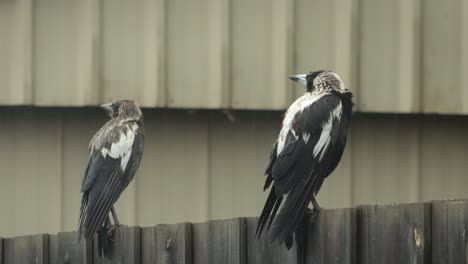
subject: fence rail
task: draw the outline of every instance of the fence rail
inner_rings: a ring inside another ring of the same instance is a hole
[[[321,263],[467,263],[466,230],[468,223],[468,200],[451,200],[426,203],[386,205],[365,205],[354,208],[324,210],[314,219],[309,219],[304,231],[305,242],[287,251],[284,246],[270,245],[263,240],[254,239],[257,218],[238,218],[226,220],[214,220],[203,223],[160,224],[154,227],[124,227],[117,230],[114,239],[114,255],[112,260],[99,259],[95,247],[95,243],[83,241],[77,245],[75,232],[68,232],[51,235],[45,234],[0,239],[0,263],[6,264],[15,263],[154,263],[171,264],[227,263],[231,264],[274,263],[302,263],[306,264]]]

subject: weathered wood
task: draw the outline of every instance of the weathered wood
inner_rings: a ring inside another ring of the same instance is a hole
[[[56,235],[49,235],[49,260],[51,264],[59,264],[68,263],[79,264],[92,263],[92,259],[93,255],[92,250],[92,241],[88,241],[83,238],[78,244],[77,237],[77,232],[63,232]]]
[[[323,210],[314,218],[309,219],[307,227],[307,235],[305,255],[305,264],[317,264],[322,263],[331,264],[335,263],[340,264],[348,264],[357,263],[357,242],[356,209],[352,208],[343,209]]]
[[[117,229],[114,234],[113,243],[113,253],[112,258],[108,259],[104,257],[99,257],[97,247],[97,243],[95,239],[94,243],[94,263],[100,264],[115,263],[140,263],[141,252],[140,249],[140,227],[123,227]]]
[[[357,210],[358,248],[358,263],[383,263],[429,263],[431,238],[430,233],[430,204],[421,204],[377,205],[359,206]]]
[[[145,228],[141,228],[141,260],[143,264],[157,263],[157,244],[156,227],[143,227]]]
[[[182,223],[180,224],[172,224],[170,225],[166,224],[158,225],[156,228],[156,248],[152,249],[157,251],[157,259],[156,263],[161,264],[192,264],[192,242],[192,232],[190,223]]]
[[[247,263],[252,264],[258,264],[262,263],[269,264],[297,264],[297,246],[294,242],[294,246],[288,251],[284,245],[284,244],[279,245],[278,243],[271,244],[267,242],[266,236],[262,236],[262,238],[258,239],[255,236],[256,229],[258,218],[246,218],[247,226]]]
[[[436,201],[432,202],[431,219],[431,223],[432,227],[431,231],[432,239],[432,264],[436,264],[439,263],[444,264],[467,263],[466,231],[468,227],[468,201],[464,200],[452,201]]]
[[[246,264],[246,250],[245,246],[246,232],[246,224],[244,218],[234,218],[236,219],[224,220],[215,220],[204,223],[192,224],[193,232],[193,264],[214,263],[239,264]]]
[[[4,263],[3,258],[3,240],[4,239],[0,238],[0,263]]]
[[[3,240],[4,246],[3,244],[4,255],[3,264],[30,263],[41,264],[45,264],[49,263],[48,258],[48,234],[41,234],[39,235],[27,236],[23,236],[12,238],[8,238]]]

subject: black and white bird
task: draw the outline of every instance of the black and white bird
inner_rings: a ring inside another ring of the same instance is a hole
[[[351,118],[353,105],[351,92],[345,86],[341,79],[334,71],[316,71],[305,74],[288,76],[292,80],[306,85],[306,93],[292,104],[286,112],[279,135],[271,153],[265,173],[266,179],[264,190],[272,186],[257,225],[257,237],[261,236],[262,232],[266,226],[271,240],[280,243],[284,242],[289,249],[292,245],[292,235],[302,221],[308,208],[309,202],[313,204],[314,211],[319,211],[320,207],[315,198],[325,178],[331,174],[337,166],[343,153],[347,139],[347,133]]]
[[[144,138],[144,125],[142,112],[132,100],[122,100],[114,103],[101,105],[108,113],[111,119],[96,133],[89,144],[90,156],[81,187],[82,196],[78,232],[78,238],[92,239],[95,233],[98,233],[98,245],[99,255],[110,256],[112,248],[112,231],[120,225],[113,205],[133,178],[142,158]],[[109,213],[113,215],[114,225],[111,225]]]

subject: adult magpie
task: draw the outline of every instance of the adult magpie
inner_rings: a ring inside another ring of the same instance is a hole
[[[94,135],[89,144],[90,152],[90,158],[82,182],[81,190],[82,194],[78,233],[78,241],[83,237],[87,239],[92,239],[95,233],[98,232],[98,248],[100,256],[110,257],[112,250],[112,235],[115,228],[120,225],[113,205],[133,178],[142,158],[144,138],[144,125],[142,112],[132,100],[123,100],[100,106],[108,112],[111,119]],[[113,215],[114,225],[111,225],[109,213]]]
[[[289,249],[292,245],[292,233],[296,231],[304,216],[310,202],[312,202],[314,211],[318,212],[320,207],[315,198],[325,178],[332,173],[339,163],[344,150],[353,107],[352,94],[344,85],[340,77],[335,72],[319,70],[305,74],[288,76],[292,80],[306,85],[306,93],[292,104],[287,111],[283,120],[282,127],[276,142],[273,147],[265,173],[266,177],[264,191],[272,186],[270,192],[260,216],[256,231],[257,238],[261,236],[263,230],[267,226],[271,241],[284,242]]]

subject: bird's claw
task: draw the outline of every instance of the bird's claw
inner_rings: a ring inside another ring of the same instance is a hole
[[[320,207],[314,207],[312,210],[313,213],[318,213],[323,209]]]
[[[107,234],[108,232],[108,237],[112,240],[115,230],[120,226],[115,225],[111,225],[108,229]]]

